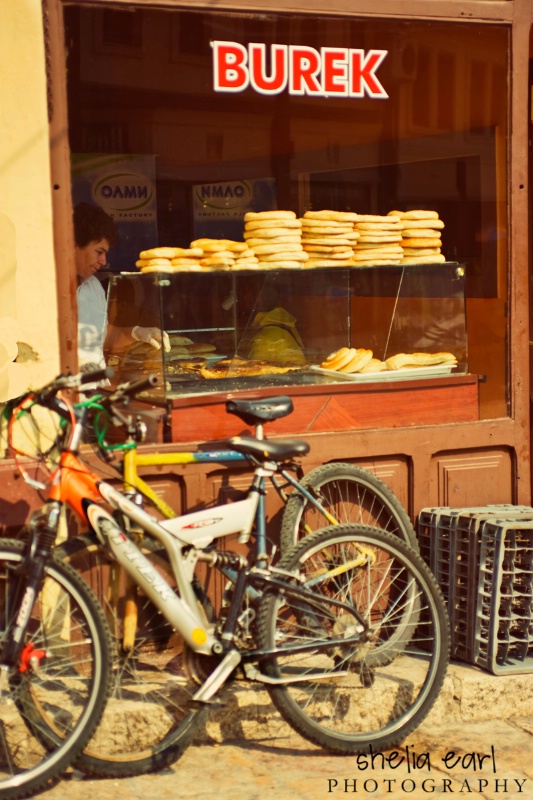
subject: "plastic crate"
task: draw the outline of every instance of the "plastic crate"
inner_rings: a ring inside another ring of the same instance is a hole
[[[450,620],[452,657],[482,666],[492,671],[509,671],[514,667],[520,672],[531,671],[533,664],[523,662],[519,670],[519,662],[499,658],[504,648],[500,646],[498,658],[488,654],[488,641],[491,636],[492,626],[489,612],[490,596],[486,598],[483,608],[484,620],[483,626],[478,615],[478,604],[481,600],[481,586],[487,583],[490,558],[483,548],[487,526],[518,525],[533,525],[533,506],[498,505],[455,509],[446,507],[423,509],[419,516],[418,529],[421,554],[437,579],[446,603]],[[511,652],[519,651],[518,645],[512,646]],[[489,529],[494,533],[494,527]]]
[[[494,674],[507,673],[533,672],[533,521],[500,519],[484,523],[480,553],[479,590],[476,608],[476,631],[474,647],[474,661]]]

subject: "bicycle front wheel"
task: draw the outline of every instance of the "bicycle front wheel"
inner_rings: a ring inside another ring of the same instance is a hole
[[[280,561],[279,567],[304,577],[304,585],[323,601],[320,608],[284,591],[272,589],[266,592],[258,617],[259,643],[264,649],[278,648],[278,653],[267,660],[263,670],[276,679],[289,678],[295,682],[268,687],[273,701],[283,718],[305,738],[334,752],[355,753],[366,751],[370,744],[376,749],[386,749],[399,743],[423,721],[436,700],[444,679],[449,659],[449,625],[444,601],[433,575],[417,553],[394,535],[366,526],[340,525],[327,528],[309,535]],[[359,612],[359,622],[351,612],[334,605],[333,600],[341,601]],[[290,646],[307,646],[304,652],[290,652]],[[367,635],[361,633],[361,619],[368,625]]]
[[[88,588],[72,569],[52,558],[46,567],[43,587],[34,602],[19,663],[13,666],[0,662],[0,797],[13,800],[46,788],[59,778],[86,744],[96,727],[107,699],[110,675],[110,637],[102,612]],[[0,648],[21,607],[15,601],[19,581],[24,580],[24,545],[19,541],[0,539]]]
[[[338,524],[350,523],[370,526],[385,530],[397,536],[418,551],[419,547],[415,531],[407,512],[389,487],[372,473],[362,468],[349,463],[333,462],[310,471],[301,482],[320,502]],[[285,553],[305,535],[334,522],[325,518],[323,513],[318,510],[302,495],[295,491],[290,496],[283,512],[280,533],[281,552]]]
[[[59,556],[74,568],[90,585],[104,609],[113,638],[113,678],[111,695],[100,723],[93,737],[76,761],[76,766],[86,774],[107,777],[127,777],[162,769],[178,759],[204,721],[208,710],[194,706],[192,697],[198,687],[195,677],[197,664],[180,636],[166,621],[162,614],[138,587],[128,586],[127,576],[93,534],[89,534],[68,540],[58,550]],[[165,550],[155,541],[145,536],[138,546],[172,588],[176,586]],[[209,618],[210,612],[208,601],[197,586],[198,601]]]

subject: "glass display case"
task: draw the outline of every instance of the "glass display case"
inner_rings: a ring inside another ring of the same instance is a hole
[[[159,394],[167,399],[188,395],[277,386],[281,387],[426,379],[469,372],[464,293],[465,267],[455,262],[439,264],[370,267],[183,272],[177,273],[126,273],[110,276],[108,290],[109,322],[123,329],[137,324],[161,327],[169,334],[171,348],[168,353],[137,342],[122,350],[112,345],[106,359],[117,371],[117,380],[129,380],[147,373],[157,373],[163,378]],[[346,349],[364,355],[356,371],[354,361],[339,367],[330,356],[340,350],[346,357]]]

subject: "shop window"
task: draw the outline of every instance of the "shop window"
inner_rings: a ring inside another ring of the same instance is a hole
[[[445,226],[440,230],[438,254],[465,270],[466,324],[469,372],[484,377],[479,386],[481,418],[507,415],[508,253],[507,239],[509,34],[506,26],[399,19],[375,19],[307,14],[239,13],[228,10],[195,11],[152,7],[145,1],[141,9],[130,5],[127,11],[66,5],[64,10],[68,59],[69,137],[72,156],[107,155],[97,163],[149,163],[150,211],[138,195],[139,183],[124,170],[116,186],[93,179],[93,201],[106,205],[126,232],[112,256],[115,272],[132,271],[146,240],[139,233],[146,222],[150,244],[186,248],[198,238],[243,240],[245,211],[290,210],[299,218],[308,210],[330,209],[383,217],[393,210],[433,210]],[[209,318],[218,319],[227,295],[203,290]],[[229,43],[228,60],[215,63],[216,42]],[[316,305],[306,305],[317,320]],[[299,322],[307,332],[309,319]],[[373,304],[366,294],[366,309]]]

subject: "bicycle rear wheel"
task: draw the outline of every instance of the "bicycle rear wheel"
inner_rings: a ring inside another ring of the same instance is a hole
[[[68,540],[58,550],[59,556],[74,568],[90,585],[104,609],[113,638],[113,676],[111,696],[95,734],[76,761],[76,766],[85,773],[105,777],[127,777],[162,769],[177,760],[205,720],[207,709],[194,707],[191,699],[198,687],[195,681],[191,656],[180,635],[173,630],[160,612],[138,587],[127,587],[127,577],[94,535],[89,534]],[[165,550],[154,540],[144,537],[138,546],[171,586],[176,586]],[[197,586],[199,602],[208,617],[210,613],[208,601]],[[130,623],[134,628],[130,646],[124,647],[125,628]],[[137,619],[128,622],[128,592]]]
[[[372,526],[389,532],[397,536],[418,551],[419,547],[415,531],[408,514],[392,491],[378,478],[371,472],[350,463],[332,462],[310,471],[300,483],[316,497],[339,524],[349,523]],[[322,513],[315,509],[305,497],[297,492],[293,492],[284,508],[280,530],[280,542],[282,554],[286,552],[305,535],[329,524]]]
[[[266,649],[304,644],[312,646],[304,653],[279,653],[265,661],[264,672],[275,678],[300,678],[299,682],[268,687],[273,701],[283,717],[305,738],[334,752],[355,753],[366,751],[370,744],[376,749],[385,749],[399,743],[423,721],[436,700],[444,679],[449,659],[449,626],[444,601],[433,575],[417,553],[394,535],[365,526],[341,525],[327,528],[309,535],[280,561],[279,567],[305,576],[305,585],[325,601],[322,611],[287,592],[273,589],[267,591],[260,607],[258,625],[260,646]],[[369,635],[358,640],[358,625],[353,615],[335,606],[330,600],[340,600],[358,611],[369,627]],[[352,640],[327,647],[332,638]]]
[[[12,667],[0,663],[0,797],[13,800],[47,788],[60,777],[85,745],[95,729],[107,700],[110,674],[110,637],[102,612],[88,588],[72,569],[52,558],[46,567],[43,586],[34,603],[23,649],[18,664]],[[20,605],[13,600],[18,582],[24,579],[24,546],[22,542],[0,539],[0,649],[10,625],[19,613]]]

